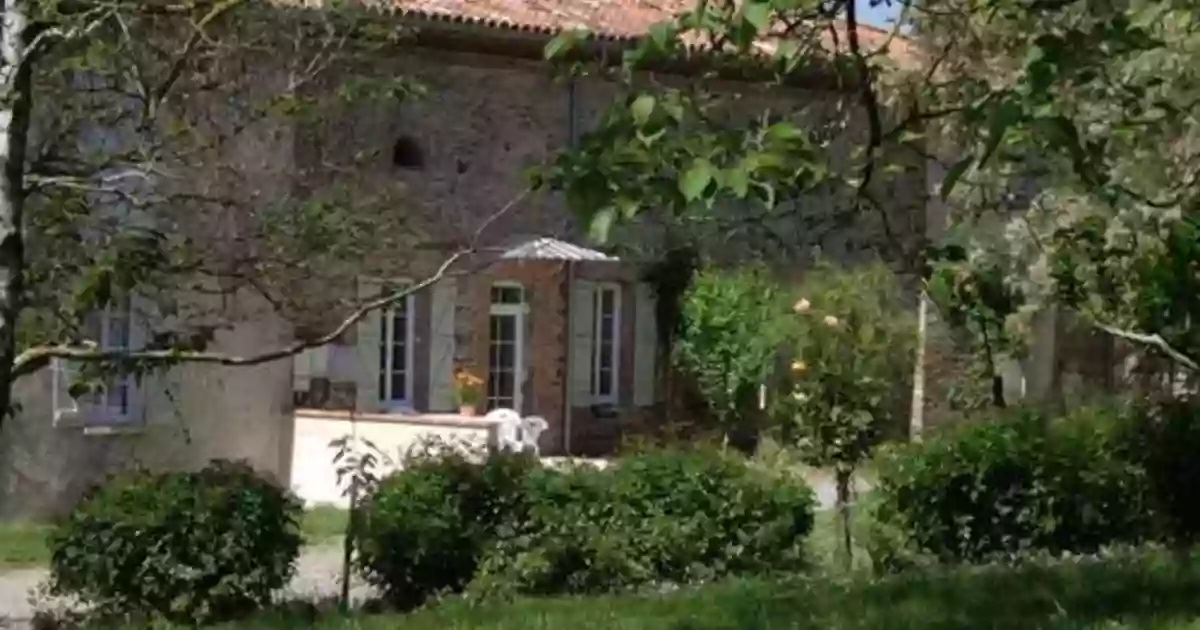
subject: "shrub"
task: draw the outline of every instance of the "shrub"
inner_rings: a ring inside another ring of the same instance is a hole
[[[691,451],[650,451],[626,458],[604,471],[584,464],[558,470],[541,467],[533,457],[495,454],[480,462],[450,450],[411,460],[405,469],[383,480],[364,505],[359,536],[359,568],[395,605],[411,607],[440,592],[457,592],[467,587],[475,595],[594,593],[624,590],[655,582],[699,582],[727,575],[792,570],[803,566],[803,537],[813,528],[812,491],[790,479],[774,478],[740,458],[706,450]]]
[[[1158,533],[1173,542],[1184,545],[1192,545],[1200,539],[1200,456],[1200,408],[1195,400],[1180,400],[1145,409],[1136,416],[1141,419],[1134,427],[1130,452],[1136,462],[1144,468],[1150,484],[1152,500],[1159,526]]]
[[[1122,430],[1124,419],[1112,410],[1085,409],[1054,421],[1030,410],[993,422],[965,425],[952,432],[897,451],[882,463],[877,491],[879,502],[874,519],[893,539],[895,552],[932,554],[942,560],[979,561],[1017,557],[1033,551],[1089,553],[1111,544],[1137,542],[1148,533],[1147,486],[1144,471],[1135,463]]]
[[[688,377],[727,439],[740,440],[748,433],[757,436],[761,414],[757,405],[759,387],[770,377],[780,347],[787,308],[778,286],[761,269],[743,269],[733,272],[706,270],[697,275],[683,300],[681,332],[673,345],[673,363]]]
[[[523,519],[492,548],[474,590],[530,594],[589,593],[628,589],[654,582],[697,583],[724,576],[794,570],[803,566],[803,539],[813,527],[813,496],[809,489],[789,479],[776,478],[749,466],[744,459],[706,450],[686,451],[649,451],[623,459],[604,472],[584,466],[562,472],[545,470],[529,478],[527,488],[529,505]]]
[[[642,557],[651,563],[657,579],[688,582],[728,575],[799,569],[803,563],[803,538],[812,530],[814,498],[811,490],[794,479],[773,476],[753,467],[742,457],[704,448],[689,450],[668,450],[654,451],[619,461],[612,470],[616,499],[634,520],[630,523],[642,549]]]
[[[480,596],[575,594],[616,591],[650,581],[653,575],[640,555],[636,540],[630,534],[629,523],[633,518],[616,498],[611,472],[582,464],[558,470],[543,468],[527,477],[524,489],[526,504],[498,533],[471,587],[472,594]]]
[[[77,596],[96,605],[100,613],[156,614],[173,621],[196,622],[230,618],[249,612],[270,601],[272,593],[286,585],[291,578],[302,540],[298,529],[303,506],[289,491],[259,476],[246,464],[216,461],[200,471],[163,473],[135,472],[119,475],[91,491],[50,536],[52,587],[57,594]]]
[[[477,464],[467,452],[443,450],[408,460],[404,469],[385,478],[363,504],[359,530],[356,534],[359,569],[372,584],[380,588],[391,603],[404,608],[415,606],[439,592],[461,590],[472,578],[485,549],[516,513],[522,511],[524,478],[538,465],[536,459],[521,455],[494,455]]]

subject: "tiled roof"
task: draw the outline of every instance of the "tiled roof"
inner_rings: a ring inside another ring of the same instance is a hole
[[[394,5],[403,13],[422,17],[550,34],[572,29],[587,29],[600,36],[611,38],[633,38],[646,33],[651,25],[687,11],[695,5],[695,0],[395,0]]]
[[[499,257],[503,259],[514,260],[548,260],[571,261],[614,261],[619,260],[601,252],[549,237],[541,237],[521,242],[508,248]]]
[[[393,6],[402,14],[413,18],[467,24],[549,35],[572,29],[585,29],[601,39],[618,40],[634,39],[647,33],[652,25],[672,18],[693,8],[697,0],[393,0]],[[860,24],[858,31],[862,47],[869,52],[877,49],[887,41],[889,33],[876,28]],[[910,60],[913,54],[909,41],[897,36],[889,46],[889,54],[898,60]],[[845,25],[838,32],[838,50],[847,50]],[[822,35],[826,47],[833,48],[832,37],[827,32]]]

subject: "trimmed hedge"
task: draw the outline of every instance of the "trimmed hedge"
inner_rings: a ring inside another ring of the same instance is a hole
[[[523,512],[525,479],[539,464],[535,458],[522,455],[507,454],[488,457],[482,464],[474,462],[471,454],[445,449],[430,456],[408,461],[404,470],[385,477],[364,503],[356,537],[358,570],[395,605],[404,608],[412,607],[439,593],[461,591],[473,577],[485,549],[513,516]]]
[[[252,612],[270,602],[271,595],[290,581],[302,542],[299,525],[303,513],[300,501],[284,488],[257,475],[247,464],[216,461],[200,471],[163,473],[135,472],[118,475],[92,490],[50,535],[52,590],[59,594],[76,596],[97,606],[100,614],[151,614],[178,622],[207,622],[235,617]]]
[[[531,477],[526,487],[531,506],[508,534],[497,539],[474,587],[479,591],[544,595],[560,593],[589,593],[627,589],[654,583],[693,584],[731,575],[756,575],[804,568],[804,539],[813,527],[813,494],[809,488],[753,468],[741,457],[707,449],[652,451],[624,458],[603,472],[584,466],[562,471],[543,470]]]
[[[876,494],[875,520],[878,536],[891,536],[891,549],[875,549],[885,564],[897,562],[905,552],[930,555],[939,560],[976,562],[1019,557],[1031,552],[1090,553],[1109,545],[1142,542],[1154,531],[1151,487],[1137,440],[1131,439],[1129,416],[1115,409],[1081,409],[1063,418],[1052,419],[1026,409],[996,421],[966,425],[919,444],[899,448],[883,459]]]
[[[493,455],[480,464],[450,454],[406,468],[385,480],[365,505],[360,540],[360,566],[371,582],[382,588],[393,604],[409,608],[438,593],[468,590],[477,595],[593,593],[623,590],[660,582],[695,583],[719,577],[798,569],[804,565],[803,539],[813,526],[813,497],[810,489],[751,468],[744,459],[711,451],[654,451],[623,459],[604,471],[585,465],[563,469],[543,468],[534,460],[511,455]]]

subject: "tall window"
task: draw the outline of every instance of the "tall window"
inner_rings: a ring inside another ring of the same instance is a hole
[[[390,408],[411,406],[412,377],[413,321],[413,298],[409,295],[382,313],[380,319],[380,357],[378,390],[385,407]]]
[[[618,386],[620,289],[618,285],[603,284],[598,286],[593,296],[593,317],[594,327],[592,349],[593,364],[591,386],[594,402],[608,404],[617,403]]]
[[[133,376],[122,373],[107,375],[98,386],[80,400],[87,405],[86,420],[92,424],[122,423],[132,420],[134,385]],[[97,342],[100,351],[126,351],[130,349],[132,322],[129,299],[112,302],[103,309],[90,315],[85,321],[85,332],[88,338]]]
[[[491,303],[489,323],[489,361],[487,385],[487,409],[506,408],[521,411],[521,401],[520,383],[523,370],[523,334],[525,297],[522,286],[513,284],[497,284],[491,288]]]

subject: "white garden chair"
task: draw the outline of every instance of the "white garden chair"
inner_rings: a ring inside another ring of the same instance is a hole
[[[543,418],[539,416],[531,416],[521,419],[521,441],[524,449],[531,449],[534,456],[540,456],[539,437],[548,427],[547,421]]]
[[[497,447],[501,450],[511,450],[520,452],[522,448],[521,432],[522,424],[522,418],[517,412],[511,409],[497,408],[487,413],[485,419],[497,422]]]

